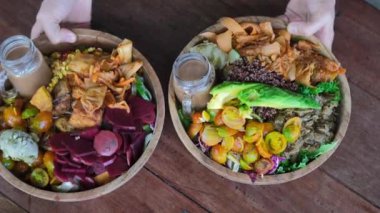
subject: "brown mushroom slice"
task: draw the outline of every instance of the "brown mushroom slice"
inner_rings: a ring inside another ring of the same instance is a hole
[[[142,67],[143,63],[141,60],[135,60],[134,62],[126,64],[121,65],[120,68],[121,71],[126,79],[128,79],[130,78]]]
[[[226,31],[226,32],[219,34],[216,37],[216,42],[220,49],[225,52],[227,53],[232,50],[232,32],[229,30]]]
[[[228,17],[224,17],[219,20],[221,24],[229,30],[234,34],[247,34],[246,32],[240,24],[232,18]]]

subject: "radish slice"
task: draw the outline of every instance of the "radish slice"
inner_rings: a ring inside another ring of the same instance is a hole
[[[94,143],[94,148],[97,152],[99,155],[106,156],[110,156],[112,155],[120,148],[121,144],[119,138],[113,132],[106,130],[102,130],[95,136]]]

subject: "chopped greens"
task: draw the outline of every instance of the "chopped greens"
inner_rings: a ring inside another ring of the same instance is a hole
[[[136,81],[135,85],[136,85],[137,94],[145,100],[150,101],[152,100],[152,96],[150,92],[146,87],[144,84],[144,82],[143,77],[136,75]]]
[[[339,102],[341,99],[342,98],[340,89],[340,85],[338,80],[334,80],[336,81],[324,82],[318,83],[316,87],[309,87],[301,85],[299,87],[299,92],[304,95],[313,97],[317,95],[325,93],[334,94],[334,98],[333,101],[335,102]]]
[[[181,122],[185,128],[186,129],[188,129],[190,125],[192,122],[191,117],[190,117],[184,113],[182,109],[179,109],[178,112],[179,117]]]
[[[302,150],[299,153],[297,160],[295,161],[294,162],[288,159],[280,163],[279,167],[278,168],[275,173],[276,174],[281,174],[294,171],[305,167],[310,162],[315,159],[319,156],[330,151],[336,147],[337,143],[338,142],[331,142],[333,143],[328,143],[321,145],[318,149],[314,151]]]

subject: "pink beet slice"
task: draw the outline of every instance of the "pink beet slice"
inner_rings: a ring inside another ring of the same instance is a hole
[[[99,134],[100,128],[97,126],[93,126],[95,127],[91,127],[87,129],[83,130],[79,132],[79,136],[86,139],[93,140],[97,134],[98,132]]]
[[[81,157],[89,155],[96,153],[96,152],[93,147],[93,142],[90,140],[85,139],[80,137],[76,139],[74,137],[70,137],[73,139],[65,141],[64,144],[71,154],[77,157]]]
[[[110,156],[114,154],[120,147],[121,146],[121,142],[117,136],[111,131],[105,130],[101,130],[95,137],[93,146],[99,155],[106,156]]]
[[[122,158],[124,157],[117,156],[117,157],[114,162],[110,165],[106,167],[106,169],[111,177],[115,177],[121,175],[121,174],[129,169],[129,167],[126,159]]]
[[[62,152],[62,153],[66,152],[66,148],[64,144],[64,141],[69,140],[71,140],[71,138],[69,134],[67,133],[57,133],[49,137],[49,143],[54,152]]]

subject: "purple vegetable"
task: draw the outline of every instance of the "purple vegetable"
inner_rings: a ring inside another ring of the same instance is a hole
[[[248,175],[251,180],[252,184],[253,183],[256,181],[257,177],[257,173],[253,171],[244,171],[244,173]]]
[[[120,175],[124,172],[129,169],[129,167],[127,161],[122,157],[118,156],[114,162],[110,165],[106,167],[106,169],[111,177],[115,177]]]
[[[145,100],[137,96],[131,96],[127,101],[131,109],[135,122],[139,122],[143,124],[151,124],[155,122],[155,116],[156,118],[155,110],[155,106],[152,102],[148,101]]]
[[[127,113],[126,110],[122,109],[112,108],[106,108],[103,121],[108,124],[112,125],[113,128],[119,130],[119,129],[124,130],[129,130],[131,131],[136,130],[136,123],[134,122],[134,118],[131,113]]]
[[[281,162],[286,160],[286,158],[284,157],[273,155],[272,156],[270,159],[274,162],[274,164],[272,168],[267,174],[274,174],[275,172],[279,166],[279,165]]]

